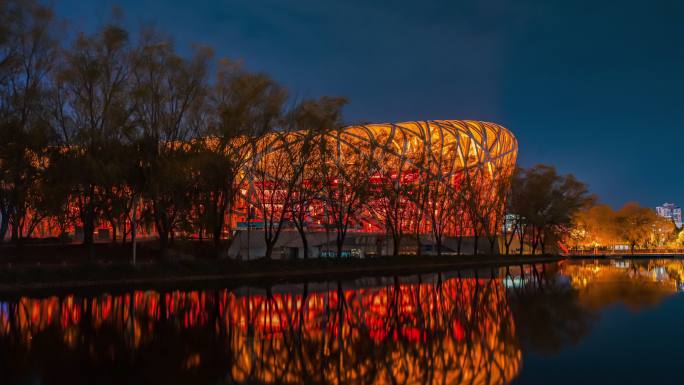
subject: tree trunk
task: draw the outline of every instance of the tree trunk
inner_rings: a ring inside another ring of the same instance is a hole
[[[92,258],[92,246],[94,241],[95,213],[95,209],[93,201],[94,199],[94,185],[90,185],[88,194],[87,201],[84,208],[85,212],[82,216],[83,224],[83,244],[89,247]]]
[[[167,256],[167,254],[169,243],[169,237],[171,230],[170,222],[167,215],[160,208],[160,204],[155,200],[153,203],[155,222],[156,229],[158,234],[159,242],[160,253],[163,258]]]
[[[417,257],[420,257],[422,253],[422,245],[419,231],[417,231],[415,235],[416,245],[416,250],[415,252]]]
[[[504,238],[505,249],[505,253],[507,256],[510,255],[510,246],[511,246],[516,234],[518,231],[518,225],[516,224],[513,228],[511,232],[509,237],[507,232],[505,233]]]
[[[399,250],[401,241],[401,237],[398,235],[393,233],[393,256],[396,257],[399,255]]]
[[[337,240],[337,258],[342,258],[342,254],[344,241],[344,237],[343,237],[339,234],[338,233]]]
[[[83,223],[83,245],[91,245],[94,240],[94,226],[93,215],[89,212],[89,208],[85,216]]]
[[[303,259],[308,259],[309,255],[308,244],[308,240],[305,232],[303,226],[301,226],[297,225],[296,227],[302,241],[303,249]]]
[[[122,227],[122,244],[124,245],[126,244],[129,230],[127,230],[126,222],[124,218],[124,221]]]
[[[532,246],[531,254],[534,255],[535,255],[538,243],[538,238],[536,234],[536,230],[537,231],[534,227],[532,230],[532,239],[531,248]]]
[[[1,212],[0,213],[0,243],[4,241],[9,225],[9,210],[3,208]]]
[[[222,231],[221,230],[222,226],[214,226],[213,231],[213,240],[215,252],[217,258],[221,256],[220,255],[222,251],[222,241],[221,236]],[[200,240],[202,240],[201,235],[200,236]]]
[[[213,209],[212,215],[214,216],[213,224],[212,233],[216,255],[218,257],[222,251],[223,244],[222,243],[222,234],[224,222],[224,213],[222,209],[215,202]]]
[[[112,244],[116,244],[117,240],[117,226],[115,221],[110,221],[110,224],[112,228],[112,233],[111,240]]]
[[[526,230],[526,226],[521,226],[519,230],[519,240],[520,246],[519,251],[519,255],[522,256],[524,252],[524,242]]]
[[[272,260],[272,254],[274,247],[274,245],[269,242],[266,242],[266,246],[265,257],[268,261]]]
[[[15,223],[13,223],[13,225],[11,227],[11,241],[14,243],[18,243],[19,241],[19,225]]]

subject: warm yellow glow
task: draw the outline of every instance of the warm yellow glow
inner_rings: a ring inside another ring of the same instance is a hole
[[[38,299],[22,298],[12,304],[0,302],[0,337],[19,338],[27,349],[31,348],[31,336],[57,331],[69,349],[81,349],[91,343],[92,331],[106,333],[113,331],[122,338],[127,349],[145,351],[172,329],[175,336],[192,335],[210,330],[218,336],[226,358],[225,369],[232,382],[295,384],[306,383],[351,384],[468,384],[493,385],[506,384],[517,375],[521,367],[522,354],[517,341],[516,329],[502,280],[465,278],[447,280],[439,284],[398,284],[375,288],[342,289],[333,284],[326,290],[305,295],[276,293],[242,296],[228,290],[159,293],[138,291],[131,294],[84,299],[74,297]],[[192,349],[179,358],[179,371],[195,370],[212,359]],[[90,354],[97,361],[99,352],[91,349]],[[164,323],[165,329],[157,330]]]
[[[517,141],[511,132],[498,124],[476,121],[444,120],[358,125],[326,131],[312,138],[305,132],[273,132],[262,137],[253,145],[257,150],[249,155],[257,157],[245,163],[244,173],[252,172],[251,181],[267,185],[262,192],[243,194],[243,200],[257,205],[264,200],[278,200],[273,197],[276,190],[283,187],[283,176],[292,175],[298,162],[311,162],[314,169],[324,163],[338,171],[337,177],[328,181],[334,183],[345,183],[345,174],[364,173],[365,177],[364,183],[373,183],[374,179],[397,178],[403,183],[422,185],[429,184],[431,189],[440,192],[432,199],[444,199],[459,194],[465,175],[469,175],[480,188],[480,200],[503,203],[495,195],[499,194],[499,185],[507,180],[514,170],[517,154]],[[318,142],[309,158],[305,160],[300,158],[301,150],[305,143]],[[482,207],[483,215],[502,214],[490,207]],[[304,176],[313,179],[320,178],[320,173],[313,172]],[[373,213],[365,213],[363,219],[369,218]],[[406,206],[411,206],[410,199],[406,199]],[[255,165],[259,172],[254,176]]]

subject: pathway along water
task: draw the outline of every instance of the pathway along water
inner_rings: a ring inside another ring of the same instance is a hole
[[[347,281],[290,284],[259,288],[119,292],[114,294],[25,297],[0,300],[0,382],[4,384],[153,384],[229,384],[233,383],[294,384],[385,384],[632,383],[674,383],[684,351],[677,346],[684,335],[679,325],[684,313],[684,298],[676,294],[682,286],[684,261],[671,260],[588,260],[431,273],[408,276],[363,278]]]

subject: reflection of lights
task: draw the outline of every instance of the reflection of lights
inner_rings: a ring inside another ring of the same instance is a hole
[[[679,292],[684,292],[684,282],[678,280],[676,283],[676,291]]]
[[[224,341],[231,367],[226,370],[235,382],[290,383],[416,383],[429,374],[438,383],[503,384],[513,378],[520,368],[521,353],[515,339],[515,330],[502,280],[481,280],[467,278],[446,280],[441,285],[425,284],[401,284],[369,289],[334,290],[306,295],[280,294],[241,296],[225,289],[212,293],[193,291],[164,293],[142,291],[118,296],[106,295],[90,299],[79,299],[75,297],[36,299],[22,298],[16,303],[3,303],[0,312],[3,327],[0,336],[18,335],[26,346],[30,348],[30,338],[43,332],[58,330],[65,345],[75,350],[81,344],[91,344],[83,328],[114,328],[130,348],[137,350],[154,343],[159,322],[163,321],[178,331],[205,328],[230,336]],[[204,365],[199,353],[193,352],[183,357],[178,367],[184,370],[193,370]],[[433,368],[424,365],[425,356],[436,360]],[[342,378],[338,378],[337,363],[345,364]],[[301,341],[298,350],[292,348],[293,341]],[[88,350],[92,357],[99,353],[95,350]]]
[[[622,277],[629,280],[640,280],[650,281],[665,286],[669,286],[674,290],[678,290],[678,281],[684,281],[684,261],[680,260],[649,260],[647,263],[643,262],[628,260],[611,260],[603,262],[596,262],[589,264],[577,263],[564,265],[561,274],[570,278],[573,287],[578,288],[583,288],[596,281],[612,280],[616,276]]]
[[[661,266],[662,267],[656,267],[652,270],[653,278],[656,281],[666,281],[670,279],[665,268]]]
[[[199,366],[201,362],[201,357],[199,353],[195,353],[190,355],[189,355],[185,361],[184,365],[184,369],[190,369],[195,368]]]
[[[525,278],[521,276],[508,276],[504,278],[504,285],[507,289],[516,288],[524,285],[524,284],[529,281]]]

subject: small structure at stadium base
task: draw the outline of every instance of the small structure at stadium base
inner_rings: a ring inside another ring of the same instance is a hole
[[[440,243],[443,251],[455,251],[459,242],[462,253],[473,252],[475,239],[485,242],[484,235],[497,233],[501,229],[507,184],[515,168],[518,146],[514,135],[502,126],[489,122],[452,120],[435,120],[350,126],[318,134],[315,140],[320,143],[309,158],[315,165],[297,168],[297,152],[311,140],[305,132],[271,133],[260,140],[248,173],[236,213],[232,214],[231,221],[238,230],[228,252],[231,257],[252,258],[263,256],[265,252],[264,232],[273,227],[273,218],[288,218],[287,215],[262,215],[286,209],[285,198],[305,206],[307,240],[310,257],[335,255],[334,205],[365,184],[364,196],[350,218],[350,225],[344,245],[343,256],[362,256],[370,254],[392,254],[397,247],[402,251],[416,250],[419,241],[425,254],[435,251],[436,236],[443,234]],[[303,256],[303,243],[294,226],[282,226],[275,248],[273,258]],[[319,186],[316,193],[304,199],[297,199],[302,192],[285,185],[291,179],[287,173],[300,172],[308,187]],[[401,243],[391,242],[391,231],[402,233]]]

